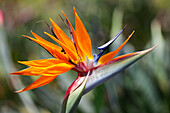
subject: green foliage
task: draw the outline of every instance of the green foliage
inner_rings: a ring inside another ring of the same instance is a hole
[[[82,1],[78,0],[38,0],[34,1],[18,0],[5,0],[0,2],[0,9],[4,15],[4,26],[0,25],[0,112],[5,113],[56,113],[60,111],[60,108],[65,91],[75,78],[76,76],[74,72],[69,72],[60,76],[52,83],[41,88],[29,91],[19,94],[14,93],[15,90],[20,89],[34,81],[35,77],[28,77],[8,76],[8,73],[17,70],[23,69],[24,65],[16,64],[17,60],[32,60],[50,57],[47,52],[36,44],[22,37],[23,34],[31,36],[30,30],[32,30],[51,42],[43,33],[43,31],[51,32],[44,22],[44,20],[49,23],[49,17],[56,21],[65,32],[68,33],[67,26],[62,21],[58,15],[59,13],[63,18],[61,11],[62,9],[69,18],[72,23],[74,23],[73,6],[75,6],[91,37],[94,48],[93,52],[97,52],[95,46],[99,46],[103,44],[108,40],[118,33],[123,26],[127,24],[127,28],[125,30],[124,35],[117,40],[109,50],[115,50],[122,42],[126,38],[123,36],[128,36],[132,30],[136,31],[134,35],[127,45],[123,49],[120,54],[128,53],[149,48],[157,44],[160,44],[152,53],[146,56],[140,61],[139,61],[134,65],[117,75],[94,90],[89,92],[87,95],[83,96],[76,113],[170,113],[170,80],[169,76],[170,72],[169,67],[170,50],[169,46],[170,42],[170,22],[169,5],[168,7],[169,0],[164,0],[160,1],[156,0],[121,0],[117,1],[109,0],[86,0]]]

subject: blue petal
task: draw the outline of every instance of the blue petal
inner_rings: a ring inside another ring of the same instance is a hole
[[[105,44],[99,47],[96,47],[100,50],[102,51],[97,55],[95,54],[93,55],[94,59],[94,62],[97,63],[97,62],[102,55],[109,46],[117,39],[124,30],[126,27],[126,25],[115,37]]]
[[[124,30],[126,27],[126,25],[117,35],[105,44],[99,47],[96,47],[100,50],[104,50],[110,46],[120,35]]]
[[[95,54],[93,54],[93,60],[96,61],[97,57],[97,55]]]
[[[102,50],[98,55],[95,54],[93,55],[94,61],[96,64],[97,62],[104,52],[104,50]]]

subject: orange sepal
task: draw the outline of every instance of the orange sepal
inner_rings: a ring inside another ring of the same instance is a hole
[[[53,76],[58,75],[64,73],[68,71],[74,67],[74,65],[68,62],[61,60],[59,60],[53,63],[51,63],[41,64],[44,66],[39,65],[43,62],[39,61],[40,62],[41,62],[40,64],[36,63],[35,62],[35,61],[20,61],[20,63],[30,66],[32,67],[27,68],[17,72],[11,73],[9,74],[14,75],[21,75],[36,76],[40,75],[49,76]],[[37,63],[38,61],[38,60],[36,61]],[[32,62],[32,64],[30,63]]]
[[[63,60],[67,60],[68,62],[68,58],[67,55],[66,55],[60,51],[62,51],[62,48],[57,46],[57,45],[51,43],[41,38],[40,40],[40,36],[39,38],[37,34],[36,36],[34,32],[34,35],[36,39],[33,38],[25,35],[22,36],[25,37],[37,43],[47,50],[53,57],[58,58]]]
[[[44,32],[45,34],[49,36],[49,37],[53,39],[64,49],[66,53],[69,57],[73,63],[77,64],[79,62],[79,58],[77,54],[78,53],[76,53],[70,48],[60,41],[53,36],[46,32]]]
[[[83,24],[76,11],[74,7],[75,22],[75,26],[77,37],[77,44],[79,45],[81,49],[84,53],[84,55],[85,53],[88,59],[93,59],[92,50],[91,44],[91,40],[89,35],[87,31],[86,30],[86,29]]]
[[[54,75],[56,76],[42,76],[35,81],[33,83],[26,87],[18,91],[14,91],[17,93],[19,93],[29,90],[43,86],[49,83],[55,79],[58,75]]]
[[[59,50],[60,52],[62,49],[62,48],[50,42],[45,40],[35,33],[31,31],[32,34],[35,38],[43,43],[44,43],[50,47],[53,47]]]
[[[51,59],[42,59],[38,60],[26,61],[17,61],[20,63],[28,66],[37,67],[48,67],[48,66],[57,64],[62,63],[71,64],[69,62],[64,60],[55,59],[49,58]]]
[[[51,74],[56,74],[54,75],[58,74],[58,75],[66,72],[70,70],[74,67],[74,65],[65,63],[60,63],[58,64],[57,64],[44,68],[43,69],[41,72],[39,72],[40,75],[49,76],[55,76],[53,75]]]
[[[77,54],[75,46],[73,42],[71,42],[73,41],[69,39],[69,38],[62,30],[51,18],[50,20],[51,22],[55,33],[59,40],[66,45],[68,46],[66,47],[70,47],[68,48],[72,49],[73,52],[74,50],[74,54]]]
[[[36,76],[40,75],[39,72],[43,70],[38,68],[32,67],[28,67],[30,68],[23,69],[23,70],[11,73],[9,74],[12,75],[25,75],[32,76],[30,75]],[[36,71],[36,75],[35,73]],[[33,72],[34,72],[34,73],[33,74]]]
[[[110,52],[100,57],[100,59],[98,61],[99,66],[101,64],[103,64],[109,61],[115,56],[116,56],[116,55],[128,41],[131,37],[135,31],[133,31],[126,40],[127,41],[123,41],[125,42],[115,50],[116,51]]]
[[[76,38],[78,38],[74,29],[69,20],[63,11],[62,12],[66,19],[72,31],[73,36],[76,47],[78,54],[83,62],[84,60],[85,62],[86,56],[82,51],[77,40],[79,40]]]
[[[110,62],[114,62],[125,58],[130,57],[134,55],[138,54],[138,52],[135,52],[131,53],[123,55],[117,57],[112,59],[111,61],[110,59]]]

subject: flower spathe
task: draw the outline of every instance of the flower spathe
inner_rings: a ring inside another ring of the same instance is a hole
[[[115,58],[116,60],[120,59],[137,54],[135,53],[128,54],[120,57],[114,58],[116,55],[127,42],[131,37],[133,35],[134,31],[128,37],[123,44],[114,51],[106,54],[102,56],[102,55],[105,50],[113,41],[103,48],[100,48],[101,52],[97,55],[96,54],[96,58],[93,58],[91,40],[89,35],[87,31],[77,13],[75,9],[74,7],[75,25],[75,30],[68,19],[64,13],[65,12],[62,12],[66,19],[70,33],[71,40],[68,36],[67,36],[57,24],[51,19],[50,19],[52,26],[52,31],[53,35],[50,34],[46,32],[43,32],[61,46],[59,46],[45,40],[35,33],[31,31],[31,32],[34,37],[34,38],[24,35],[23,36],[37,43],[41,46],[52,55],[53,58],[36,60],[28,61],[19,61],[19,63],[29,66],[29,67],[20,71],[11,73],[9,74],[16,75],[38,76],[41,76],[38,79],[28,86],[18,91],[15,91],[18,93],[29,90],[46,85],[47,84],[54,80],[57,76],[70,70],[75,70],[78,74],[78,75],[76,79],[70,86],[66,92],[65,97],[76,89],[84,81],[86,74],[101,66],[102,65],[107,65],[107,63],[114,60]],[[117,34],[117,36],[114,40],[119,36]],[[120,35],[122,31],[118,34]]]

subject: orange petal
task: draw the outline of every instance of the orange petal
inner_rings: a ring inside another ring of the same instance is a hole
[[[68,62],[63,61],[65,62],[60,61],[62,62],[58,61],[60,62],[56,62],[53,64],[46,66],[43,67],[38,64],[37,64],[33,61],[34,64],[30,64],[31,62],[32,61],[28,62],[30,61],[26,62],[27,61],[23,62],[20,61],[20,63],[22,63],[28,65],[33,65],[33,67],[30,67],[26,69],[24,69],[20,71],[12,73],[9,74],[14,75],[26,75],[30,76],[32,75],[36,76],[40,75],[49,76],[53,76],[58,75],[64,73],[68,71],[74,67],[75,66],[70,63]],[[50,64],[49,62],[48,64]],[[38,67],[35,67],[36,66]]]
[[[39,72],[40,75],[49,76],[54,76],[54,75],[59,74],[57,75],[64,73],[68,71],[74,67],[74,65],[70,64],[62,63],[58,63],[60,64],[56,64],[45,68],[42,68],[42,71]],[[34,73],[37,74],[37,72]],[[51,74],[55,74],[53,75]]]
[[[89,35],[87,31],[86,30],[86,29],[83,24],[78,15],[74,7],[75,22],[75,26],[77,37],[77,43],[86,56],[90,59],[93,59],[92,53],[91,40]]]
[[[33,83],[26,87],[18,91],[15,92],[18,93],[19,93],[29,90],[43,86],[49,83],[55,79],[58,75],[54,75],[56,76],[42,76],[35,81]]]
[[[131,37],[135,31],[133,31],[122,45],[118,47],[115,51],[111,52],[110,52],[106,54],[101,57],[100,56],[99,62],[98,60],[99,65],[107,62],[111,60],[122,48],[128,41]]]
[[[78,38],[75,31],[68,18],[67,17],[64,12],[62,12],[66,19],[68,23],[71,28],[73,34],[75,45],[76,43],[76,46],[78,54],[83,62],[84,60],[85,62],[86,56],[82,51],[79,45],[77,39],[78,41]]]
[[[50,47],[55,47],[57,49],[61,51],[62,49],[62,48],[50,42],[45,40],[35,33],[31,31],[32,35],[38,40],[46,44],[47,45],[52,46]]]
[[[10,73],[10,75],[28,75],[28,76],[32,75],[37,76],[41,74],[38,74],[41,70],[42,72],[42,69],[32,67],[28,67],[30,68],[27,68],[17,72]],[[33,72],[37,72],[37,74],[33,73]]]
[[[65,51],[73,63],[77,64],[79,61],[79,57],[78,57],[77,53],[76,53],[70,48],[60,41],[53,36],[46,32],[43,32],[51,38],[56,40],[55,41],[65,50]]]
[[[25,61],[17,61],[20,63],[28,66],[41,67],[47,67],[51,65],[54,65],[60,63],[62,63],[71,64],[67,61],[56,59],[41,59],[39,60]]]
[[[112,59],[111,62],[112,62],[122,59],[132,56],[138,54],[138,52],[134,52],[132,53],[131,53],[123,55],[117,57]]]
[[[50,20],[51,22],[55,33],[59,40],[63,43],[68,47],[71,49],[72,49],[72,51],[76,52],[73,54],[77,54],[75,46],[73,42],[71,42],[73,41],[69,39],[69,38],[61,29],[51,18]]]
[[[68,62],[68,57],[63,53],[61,52],[62,48],[57,46],[57,45],[51,43],[43,39],[37,35],[34,34],[36,33],[31,32],[33,33],[36,39],[33,38],[28,36],[22,35],[25,37],[37,43],[47,50],[53,57],[58,58],[63,60],[67,60]]]

